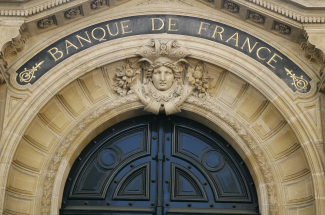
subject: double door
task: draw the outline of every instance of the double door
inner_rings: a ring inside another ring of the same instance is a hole
[[[256,192],[253,181],[241,159],[225,140],[206,127],[188,119],[173,116],[169,117],[161,115],[157,116],[145,116],[125,121],[105,131],[88,144],[74,164],[68,177],[66,184],[60,214],[108,214],[112,215],[123,214],[155,214],[159,215],[168,214],[244,214],[249,215],[258,214],[258,204]]]

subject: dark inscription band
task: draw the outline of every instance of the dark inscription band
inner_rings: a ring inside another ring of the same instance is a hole
[[[27,62],[18,70],[17,82],[22,85],[33,84],[44,74],[57,64],[66,59],[74,54],[93,46],[113,39],[136,35],[147,34],[158,34],[162,33],[186,35],[207,39],[220,43],[235,49],[251,57],[264,65],[285,82],[294,92],[298,90],[300,92],[305,93],[309,91],[311,78],[291,60],[273,47],[247,33],[224,24],[204,19],[193,17],[173,15],[145,15],[141,16],[134,16],[108,21],[91,26],[69,35],[52,44],[40,52]]]

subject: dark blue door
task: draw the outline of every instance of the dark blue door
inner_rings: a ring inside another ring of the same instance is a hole
[[[181,117],[161,115],[157,116],[144,116],[122,122],[113,127],[108,129],[91,141],[75,162],[66,182],[60,214],[105,214],[109,215],[128,214],[240,214],[252,215],[258,213],[258,201],[254,184],[247,168],[242,160],[231,146],[217,134],[206,127],[193,121]]]

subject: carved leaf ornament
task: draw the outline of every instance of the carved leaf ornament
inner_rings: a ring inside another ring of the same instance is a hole
[[[135,93],[145,106],[144,110],[156,114],[164,112],[168,115],[179,112],[181,104],[191,95],[201,98],[208,97],[209,81],[207,77],[207,72],[202,62],[199,62],[195,67],[191,67],[185,58],[191,54],[186,48],[180,46],[176,40],[151,40],[149,45],[141,47],[136,53],[142,57],[138,62],[133,65],[128,59],[121,68],[116,68],[114,82],[115,84],[114,89],[120,96],[124,96]]]

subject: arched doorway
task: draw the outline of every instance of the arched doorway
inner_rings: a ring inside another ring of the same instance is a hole
[[[104,131],[90,142],[74,163],[67,179],[64,190],[60,214],[176,214],[245,214],[249,215],[258,214],[258,202],[256,190],[251,176],[245,164],[233,148],[221,136],[204,126],[191,120],[175,116],[157,115],[159,116],[147,115],[124,121]]]

